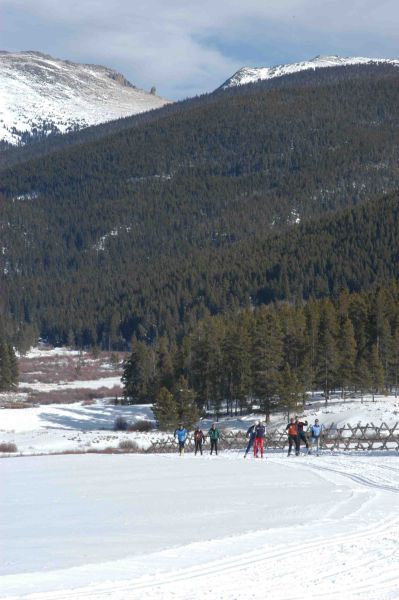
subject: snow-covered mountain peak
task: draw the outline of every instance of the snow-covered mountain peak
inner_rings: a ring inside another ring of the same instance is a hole
[[[333,55],[334,56],[317,56],[311,60],[276,66],[255,68],[251,67],[244,67],[239,70],[221,86],[221,89],[225,89],[256,82],[258,81],[267,80],[292,74],[302,71],[331,67],[358,65],[383,64],[388,64],[399,67],[399,60],[359,57],[341,57]]]
[[[162,106],[168,101],[135,87],[121,74],[111,69],[97,65],[80,64],[58,59],[36,51],[12,52],[0,51],[0,139],[13,144],[21,142],[26,134],[56,131],[64,132],[151,110]]]

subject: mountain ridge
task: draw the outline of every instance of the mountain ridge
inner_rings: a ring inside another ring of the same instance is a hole
[[[9,52],[0,50],[0,86],[2,103],[0,105],[0,141],[13,145],[23,143],[33,136],[46,137],[49,133],[58,132],[63,133],[158,108],[168,103],[165,99],[140,89],[115,70],[103,66],[77,63],[67,60],[58,59],[37,51]]]
[[[319,55],[307,61],[302,61],[267,67],[242,67],[222,84],[219,89],[225,90],[230,88],[287,76],[303,71],[339,67],[362,65],[371,65],[386,64],[399,67],[399,60],[362,57],[340,57],[336,55],[322,56]]]

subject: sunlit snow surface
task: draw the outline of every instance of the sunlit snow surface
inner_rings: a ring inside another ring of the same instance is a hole
[[[267,80],[308,70],[313,70],[330,67],[357,65],[378,64],[388,64],[399,67],[399,60],[360,57],[318,56],[311,60],[278,66],[259,68],[243,67],[224,83],[222,87],[224,89],[250,83],[254,83],[261,80]]]
[[[222,452],[211,458],[207,442],[202,458],[189,452],[181,458],[174,454],[88,454],[107,447],[118,448],[120,441],[128,438],[144,448],[163,433],[113,432],[114,418],[122,416],[131,423],[154,418],[150,406],[114,406],[103,399],[90,404],[83,403],[39,405],[24,409],[6,408],[0,410],[0,441],[16,443],[22,456],[0,457],[0,599],[5,600],[191,600],[210,597],[216,600],[302,600],[309,595],[334,600],[393,600],[399,598],[399,456],[397,452],[322,452],[320,456],[286,457],[285,452],[267,450],[265,460],[243,459],[243,451]],[[398,421],[399,400],[393,396],[342,401],[334,396],[326,407],[318,395],[308,397],[304,413],[310,421],[317,416],[327,423]],[[62,348],[39,348],[28,353],[36,368],[46,369],[39,361],[54,361],[54,369],[81,353]],[[222,419],[219,426],[246,429],[258,415]],[[77,455],[26,456],[64,451],[85,452]],[[284,415],[274,415],[272,426],[285,425]],[[98,381],[106,381],[107,376],[89,381],[94,392]],[[85,363],[91,365],[89,355],[83,355]],[[211,421],[202,423],[205,430]]]
[[[59,131],[64,132],[76,126],[81,127],[100,123],[161,107],[167,101],[130,85],[121,75],[102,66],[78,64],[53,58],[36,52],[26,52],[14,53],[0,52],[0,139],[13,144],[20,142],[20,132],[30,132],[36,127],[41,129],[46,122],[55,125]]]
[[[12,458],[0,460],[2,491],[0,498],[0,538],[2,547],[0,569],[0,598],[17,600],[179,600],[211,598],[217,600],[259,599],[284,600],[311,597],[336,599],[381,600],[398,598],[399,588],[399,458],[395,455],[346,455],[288,458],[276,452],[265,460],[242,459],[242,455],[226,454],[215,457],[128,455],[117,456],[99,455]]]

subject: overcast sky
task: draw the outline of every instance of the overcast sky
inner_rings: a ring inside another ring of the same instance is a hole
[[[399,58],[399,0],[116,0],[0,0],[0,50],[38,50],[60,58],[107,65],[121,72],[134,84],[147,89],[155,84],[158,94],[173,99],[182,98],[215,89],[242,66],[268,66],[311,58],[319,54]]]

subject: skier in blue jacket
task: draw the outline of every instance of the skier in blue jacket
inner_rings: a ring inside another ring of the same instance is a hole
[[[184,454],[184,447],[188,436],[188,432],[186,428],[184,428],[183,424],[179,424],[179,427],[175,430],[174,435],[178,442],[179,448],[179,453],[180,455]]]
[[[320,439],[321,434],[324,428],[325,427],[321,424],[320,424],[318,419],[315,419],[315,423],[312,425],[310,430],[311,434],[311,450],[308,450],[310,454],[315,447],[316,449],[316,453],[317,457],[319,455]]]

